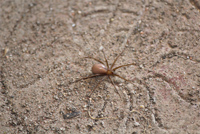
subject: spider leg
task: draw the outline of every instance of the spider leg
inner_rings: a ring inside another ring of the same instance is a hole
[[[113,74],[113,75],[118,77],[126,81],[132,82],[129,80],[128,80],[117,74]]]
[[[94,58],[90,56],[85,57],[83,58],[89,58],[99,62],[103,64],[104,64],[101,60]]]
[[[109,69],[109,65],[107,59],[103,50],[102,51],[102,52],[104,56],[105,61],[108,69]]]
[[[127,35],[122,45],[122,46],[126,46],[124,45],[128,43],[128,39],[132,33],[134,28],[134,26],[132,26],[129,30]],[[115,63],[119,57],[120,57],[127,47],[124,47],[124,48],[121,53],[118,54],[118,55],[111,66],[110,70],[111,69],[112,69],[115,64]],[[130,45],[129,43],[128,46]]]
[[[113,69],[113,71],[114,71],[122,67],[133,65],[136,65],[136,63],[130,63],[132,64],[127,64],[119,66]]]
[[[115,89],[115,90],[120,97],[121,100],[121,96],[118,91],[113,81],[109,75],[108,76],[111,82]]]
[[[98,76],[104,76],[101,74],[97,74],[93,75],[85,77],[78,79],[71,83],[75,83],[82,80],[95,77]]]
[[[102,64],[104,64],[101,60],[94,58],[90,56],[87,56],[83,58],[89,58],[99,62]],[[87,39],[86,37],[85,39],[82,33],[81,35],[86,42],[90,44],[90,46],[92,46],[88,40]]]
[[[127,48],[125,47],[123,51],[119,54],[118,55],[115,59],[112,65],[111,66],[111,70],[115,64],[117,60],[122,54],[125,50]]]
[[[90,94],[89,97],[92,95],[95,90],[99,85],[106,77],[103,77],[97,84],[94,89],[93,88]]]

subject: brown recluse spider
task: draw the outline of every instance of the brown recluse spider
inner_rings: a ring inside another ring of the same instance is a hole
[[[106,77],[107,75],[110,80],[116,91],[119,95],[121,99],[121,97],[120,94],[118,92],[116,87],[112,79],[111,80],[111,76],[115,76],[120,78],[126,81],[129,81],[130,83],[130,80],[128,80],[119,75],[115,72],[116,70],[123,67],[132,65],[136,65],[135,63],[127,64],[123,65],[113,68],[115,64],[118,59],[122,54],[124,51],[126,47],[125,47],[123,51],[117,56],[111,66],[109,66],[108,61],[103,50],[102,50],[104,57],[106,65],[105,63],[100,60],[90,56],[84,58],[89,58],[94,60],[98,62],[100,63],[98,63],[93,65],[92,67],[92,71],[93,75],[85,77],[82,78],[75,81],[76,82],[80,81],[81,80],[95,77],[100,76],[104,76],[99,82],[98,82],[96,86],[92,91],[89,96],[90,97],[91,95],[102,81],[106,78],[105,75]]]
[[[95,119],[107,119],[103,117],[101,118],[95,118],[91,116],[90,112],[90,108],[91,98],[90,98],[92,94],[99,85],[106,77],[107,76],[111,82],[114,87],[115,90],[120,97],[121,99],[121,96],[118,91],[112,79],[111,80],[111,76],[115,76],[120,78],[126,81],[133,82],[117,74],[115,71],[120,68],[132,65],[134,65],[139,66],[136,63],[126,64],[115,67],[114,66],[118,59],[129,45],[130,45],[127,40],[132,33],[134,28],[134,26],[132,26],[127,35],[122,45],[123,46],[125,46],[121,53],[118,54],[116,58],[115,58],[113,63],[109,67],[108,61],[102,48],[102,52],[104,57],[104,62],[96,58],[89,56],[88,56],[84,58],[89,58],[94,60],[100,63],[96,64],[95,63],[92,67],[92,71],[93,75],[92,75],[78,79],[73,82],[72,83],[80,81],[85,79],[92,78],[96,77],[101,76],[103,77],[92,90],[89,96],[89,105],[88,113],[90,117],[90,118]],[[124,45],[128,43],[128,46],[126,46]],[[84,36],[83,39],[85,39]],[[90,44],[88,41],[87,42]]]

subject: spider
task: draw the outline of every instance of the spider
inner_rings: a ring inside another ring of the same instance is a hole
[[[125,47],[123,51],[119,54],[118,55],[114,60],[114,61],[111,66],[109,66],[108,61],[102,48],[102,52],[104,56],[104,60],[105,60],[104,62],[96,58],[90,56],[86,57],[83,58],[89,58],[94,60],[98,62],[100,62],[95,64],[92,67],[92,71],[93,75],[92,75],[85,77],[79,79],[74,82],[78,82],[78,81],[86,79],[95,77],[100,76],[104,77],[98,82],[96,86],[91,92],[89,96],[90,97],[91,95],[102,81],[107,77],[104,76],[107,76],[110,80],[116,91],[120,97],[121,98],[120,94],[119,94],[115,85],[112,79],[111,80],[111,76],[115,76],[120,78],[126,81],[129,81],[130,83],[130,80],[128,80],[123,77],[119,75],[115,72],[116,70],[123,67],[132,65],[136,65],[135,63],[127,64],[116,67],[114,67],[115,64],[118,59],[122,54],[124,51],[126,47]]]

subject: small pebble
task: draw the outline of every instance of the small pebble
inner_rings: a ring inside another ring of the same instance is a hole
[[[3,57],[4,56],[8,53],[9,49],[10,48],[5,48],[4,51]]]
[[[144,105],[140,105],[140,108],[143,109],[146,107]]]
[[[135,122],[134,124],[136,127],[140,126],[139,122]]]
[[[104,47],[102,45],[101,47],[100,45],[99,50],[102,51]]]
[[[75,27],[76,25],[77,24],[72,24],[72,27]]]
[[[79,14],[83,13],[79,10],[78,13]]]

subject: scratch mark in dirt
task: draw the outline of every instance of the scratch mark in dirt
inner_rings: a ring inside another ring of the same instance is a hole
[[[137,12],[135,11],[133,11],[129,9],[119,9],[120,11],[124,13],[128,13],[132,14],[137,15]]]
[[[24,19],[28,13],[30,13],[31,10],[33,8],[33,6],[29,6],[28,11],[25,12],[24,10],[24,13],[21,13],[21,15],[20,18],[15,23],[14,26],[13,26],[12,31],[10,31],[10,35],[8,36],[8,39],[6,40],[5,44],[7,44],[9,42],[9,40],[11,40],[13,34],[16,31],[17,27]],[[34,5],[35,6],[35,5]]]
[[[85,17],[93,14],[104,13],[109,13],[111,11],[108,9],[100,9],[96,10],[93,10],[88,12],[82,13],[82,17],[83,16]]]
[[[190,3],[193,5],[200,11],[200,1],[198,0],[190,0]]]
[[[181,58],[185,60],[189,60],[199,63],[200,61],[200,60],[192,58],[194,57],[190,55],[182,52],[172,50],[171,52],[170,50],[170,52],[160,56],[159,60],[158,60],[150,67],[155,67],[157,64],[162,63],[161,60],[170,59],[176,57]]]

